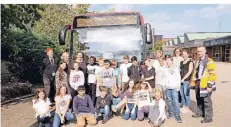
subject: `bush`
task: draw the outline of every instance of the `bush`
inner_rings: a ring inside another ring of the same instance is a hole
[[[29,32],[24,31],[24,30],[15,29],[10,31],[7,38],[5,43],[3,43],[2,48],[4,49],[2,53],[4,59],[9,60],[7,61],[11,62],[8,66],[9,71],[13,73],[18,77],[28,81],[32,83],[39,83],[43,80],[41,80],[40,68],[42,64],[43,59],[45,55],[45,50],[48,46],[54,49],[54,53],[58,56],[60,55],[60,51],[58,47],[58,43],[53,42],[47,39]]]

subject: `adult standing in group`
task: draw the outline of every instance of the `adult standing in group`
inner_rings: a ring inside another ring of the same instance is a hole
[[[120,70],[121,76],[122,78],[121,79],[122,87],[122,91],[124,89],[124,85],[128,82],[129,79],[128,74],[128,66],[129,68],[132,64],[133,63],[129,63],[129,56],[127,55],[123,57],[124,63],[120,65]]]
[[[173,56],[173,66],[179,70],[180,72],[180,65],[181,61],[183,61],[184,60],[181,55],[182,55],[182,50],[181,49],[177,47],[177,48],[174,49]],[[179,91],[178,90],[179,102],[179,103],[182,108],[183,105],[181,103],[181,96]]]
[[[140,82],[141,77],[141,73],[142,69],[141,68],[138,64],[137,57],[135,56],[134,55],[131,59],[132,64],[128,69],[128,76],[129,76],[131,80],[132,78],[135,82],[135,85],[139,80]]]
[[[86,89],[87,90],[89,89],[87,89],[88,85],[87,87],[88,84],[87,81],[88,83],[87,72],[87,67],[86,60],[85,62],[83,58],[84,54],[81,52],[77,52],[76,59],[75,61],[79,64],[79,68],[84,74],[85,80],[85,84],[84,85]],[[89,93],[89,91],[87,91],[85,92]]]
[[[163,51],[161,50],[157,50],[155,54],[155,59],[151,61],[153,62],[151,63],[152,65],[155,69],[159,69],[161,66],[159,62],[159,61],[162,57],[163,55]]]
[[[83,54],[84,55],[82,52],[78,52],[76,56],[76,60],[75,60],[78,64],[79,62],[79,66],[81,70],[82,70],[84,74],[87,74],[87,67],[86,63],[83,58]]]
[[[180,91],[183,108],[182,109],[182,113],[186,113],[190,111],[190,94],[189,83],[191,76],[191,75],[193,68],[193,61],[189,58],[188,53],[188,51],[187,50],[183,50],[182,53],[182,55],[184,59],[185,60],[180,63],[181,77],[181,84]]]
[[[44,89],[46,93],[46,94],[52,103],[54,103],[55,89],[54,81],[55,79],[55,73],[57,69],[57,64],[58,62],[56,58],[54,58],[53,53],[53,49],[51,48],[47,48],[46,51],[46,56],[47,54],[46,58],[43,59],[43,62],[41,67],[40,70],[42,72],[43,76]]]
[[[141,74],[142,74],[142,80],[148,82],[152,88],[153,89],[151,95],[149,96],[153,97],[154,95],[154,93],[155,89],[154,91],[155,85],[155,69],[151,64],[151,59],[147,58],[146,57],[145,62],[146,68],[144,68]]]
[[[203,46],[199,46],[197,49],[197,54],[199,58],[195,63],[195,66],[193,71],[192,78],[190,85],[190,86],[195,87],[196,96],[197,104],[197,112],[192,117],[196,118],[197,117],[204,117],[204,119],[200,122],[203,123],[207,123],[212,122],[213,113],[212,100],[211,98],[212,92],[216,90],[216,84],[215,86],[216,78],[216,72],[215,74],[216,67],[214,62],[211,58],[210,59],[206,53],[206,48]]]
[[[173,66],[179,69],[180,72],[180,65],[181,61],[183,61],[184,60],[182,56],[181,57],[182,53],[182,50],[181,49],[177,47],[177,48],[174,49],[173,56]]]
[[[64,61],[67,65],[66,70],[65,68],[65,72],[69,75],[70,71],[71,68],[72,70],[72,64],[70,63],[69,56],[69,52],[64,52],[61,57],[61,61]]]

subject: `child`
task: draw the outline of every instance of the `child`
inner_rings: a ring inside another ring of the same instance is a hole
[[[36,93],[35,99],[32,100],[33,104],[33,108],[35,109],[36,113],[36,117],[39,123],[39,127],[43,127],[45,124],[45,127],[50,127],[50,118],[51,116],[50,111],[50,107],[51,103],[49,99],[47,97],[45,93],[44,89],[38,89],[37,88]]]
[[[112,60],[112,67],[114,70],[114,74],[116,78],[116,86],[120,89],[121,89],[121,85],[120,80],[121,82],[120,77],[121,79],[120,73],[120,69],[118,67],[117,61],[116,60]]]
[[[159,87],[162,91],[164,100],[166,99],[165,90],[164,86],[165,87],[166,74],[165,76],[165,69],[167,68],[165,64],[165,61],[163,57],[159,57],[158,62],[159,62],[159,66],[156,70],[156,85],[158,89]]]
[[[166,58],[167,69],[165,70],[166,76],[166,93],[168,101],[168,110],[169,114],[168,118],[172,118],[174,115],[178,123],[182,123],[182,121],[180,115],[180,109],[179,105],[178,92],[180,89],[181,78],[180,74],[179,69],[173,66],[173,58],[170,56]]]
[[[121,101],[121,97],[119,93],[119,91],[117,87],[114,87],[112,90],[112,102],[111,109],[115,108],[115,106],[119,104]],[[119,117],[120,112],[122,115],[122,112],[117,111],[113,111],[117,117],[118,115]]]
[[[166,119],[165,110],[165,102],[162,98],[162,95],[161,90],[157,89],[155,92],[155,99],[150,103],[149,108],[149,114],[148,119],[149,117],[149,122],[155,127],[159,127],[163,124],[165,119]]]
[[[56,111],[54,116],[53,127],[59,127],[61,122],[61,124],[65,124],[66,122],[72,119],[73,119],[73,115],[70,111],[69,109],[69,105],[71,100],[71,96],[67,94],[67,87],[65,86],[61,86],[59,89],[59,90],[56,94],[55,100],[56,104]],[[65,121],[66,119],[67,121]]]
[[[71,95],[72,97],[72,98],[76,96],[77,94],[76,92],[79,86],[84,86],[85,79],[83,71],[79,70],[79,63],[75,62],[74,62],[73,66],[74,70],[70,70],[70,77],[69,79],[70,85],[74,91],[73,91]]]
[[[85,121],[87,121],[87,123],[91,125],[95,125],[97,122],[94,116],[95,111],[94,108],[93,103],[89,95],[85,94],[85,90],[86,91],[84,86],[79,86],[77,92],[78,90],[78,95],[74,97],[73,104],[73,108],[76,115],[77,121],[77,127],[84,127],[85,125]]]
[[[58,91],[61,86],[65,85],[67,88],[68,81],[67,77],[67,73],[65,71],[66,67],[66,63],[64,61],[60,61],[59,66],[59,67],[56,73],[55,78],[56,92]]]
[[[114,74],[114,70],[111,68],[110,67],[110,62],[107,58],[106,60],[104,60],[105,69],[104,67],[100,72],[100,76],[102,80],[102,82],[101,86],[106,86],[107,90],[108,88],[108,93],[111,95],[112,88],[115,86],[116,86],[116,78]]]
[[[122,98],[123,98],[121,102],[115,106],[114,106],[112,110],[114,111],[112,112],[115,112],[121,107],[125,106],[126,110],[123,117],[124,117],[125,120],[128,120],[130,117],[131,115],[131,120],[136,120],[137,112],[137,100],[138,92],[136,90],[136,86],[134,86],[134,80],[132,79],[131,78],[128,82],[128,84],[125,84],[124,89],[122,93]],[[122,107],[121,109],[123,109]]]
[[[110,107],[109,107],[111,103],[111,96],[107,94],[107,90],[106,86],[103,86],[100,88],[101,92],[101,96],[98,97],[96,103],[96,112],[97,116],[101,113],[103,113],[103,119],[102,124],[105,124],[107,122],[109,115],[110,111]]]
[[[93,103],[95,107],[96,99],[96,74],[98,67],[98,65],[96,65],[96,58],[92,56],[90,58],[90,62],[87,66],[88,80],[88,92],[93,102]]]
[[[122,91],[124,89],[124,85],[127,83],[129,79],[128,74],[128,69],[132,64],[133,63],[129,63],[129,56],[127,55],[123,57],[123,61],[125,62],[120,65],[120,69],[121,81],[120,81],[122,85]]]
[[[138,94],[138,111],[137,116],[138,114],[138,120],[140,121],[144,120],[144,115],[145,113],[149,113],[149,105],[151,101],[149,100],[151,99],[149,93],[152,93],[152,88],[148,82],[142,82],[139,87]]]

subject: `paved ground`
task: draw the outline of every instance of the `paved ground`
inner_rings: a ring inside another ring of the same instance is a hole
[[[183,122],[182,124],[178,124],[174,119],[167,120],[163,125],[163,127],[167,127],[171,126],[178,127],[230,127],[231,121],[231,94],[230,96],[231,90],[231,63],[217,63],[217,72],[218,76],[217,85],[217,91],[213,93],[212,97],[213,101],[214,111],[214,122],[209,124],[201,124],[200,122],[201,118],[195,119],[191,117],[192,113],[185,114],[181,114]],[[32,104],[30,100],[26,100],[26,101],[2,107],[1,112],[2,117],[2,121],[1,123],[2,127],[27,127],[32,124],[35,120],[34,116],[34,112],[32,108]],[[107,124],[103,125],[99,123],[96,127],[109,127],[107,126],[114,127],[126,126],[131,127],[138,127],[143,126],[148,127],[149,125],[147,121],[140,122],[138,121],[126,121],[118,117],[119,118],[114,118],[110,120]],[[196,103],[195,102],[195,95],[193,90],[191,90],[191,93],[192,107],[195,107]],[[71,123],[68,127],[75,127],[75,123]]]

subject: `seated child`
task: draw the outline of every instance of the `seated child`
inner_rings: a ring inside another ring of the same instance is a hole
[[[125,106],[126,110],[123,117],[124,117],[125,120],[128,120],[131,116],[131,120],[136,120],[137,114],[137,99],[138,93],[136,89],[136,86],[134,86],[134,80],[130,79],[127,84],[125,84],[123,92],[122,91],[123,96],[121,102],[112,108],[113,112],[115,112],[122,107]]]
[[[102,124],[105,124],[107,121],[109,117],[110,109],[110,107],[109,107],[111,103],[111,96],[107,94],[107,90],[106,86],[103,86],[100,88],[101,94],[97,99],[96,104],[96,113],[98,117],[102,112],[103,116],[103,119]]]
[[[112,102],[111,109],[114,109],[121,101],[121,97],[119,93],[119,91],[117,87],[114,87],[112,90]],[[118,110],[113,110],[114,114],[117,116],[121,115],[120,114],[121,112],[121,114],[123,113]]]
[[[85,125],[85,121],[87,121],[87,123],[91,125],[95,125],[97,122],[95,117],[94,116],[95,111],[94,108],[93,103],[89,95],[85,94],[85,90],[86,91],[84,86],[79,86],[77,90],[78,91],[78,95],[74,97],[73,104],[73,108],[76,115],[77,121],[77,127],[84,127]]]
[[[67,87],[63,85],[63,86],[60,87],[56,93],[55,101],[56,105],[56,109],[53,122],[53,127],[59,127],[61,123],[62,124],[66,124],[69,121],[73,119],[74,116],[73,115],[69,109],[70,101],[71,101],[71,97],[68,93],[67,91]]]
[[[161,90],[157,89],[155,92],[155,99],[150,103],[149,108],[149,117],[148,115],[149,121],[153,127],[160,127],[164,122],[166,118],[165,109],[165,102],[162,98],[162,94]]]
[[[141,82],[138,89],[138,111],[137,116],[138,114],[138,120],[140,121],[144,120],[144,114],[147,113],[148,115],[149,111],[149,105],[151,101],[150,94],[148,93],[152,93],[152,88],[148,82]]]
[[[50,127],[50,118],[51,116],[50,111],[50,107],[51,103],[49,99],[47,97],[45,93],[44,89],[37,89],[36,92],[35,99],[32,100],[33,104],[33,108],[35,109],[36,113],[36,117],[39,123],[39,127],[43,127],[45,124],[45,127]]]

